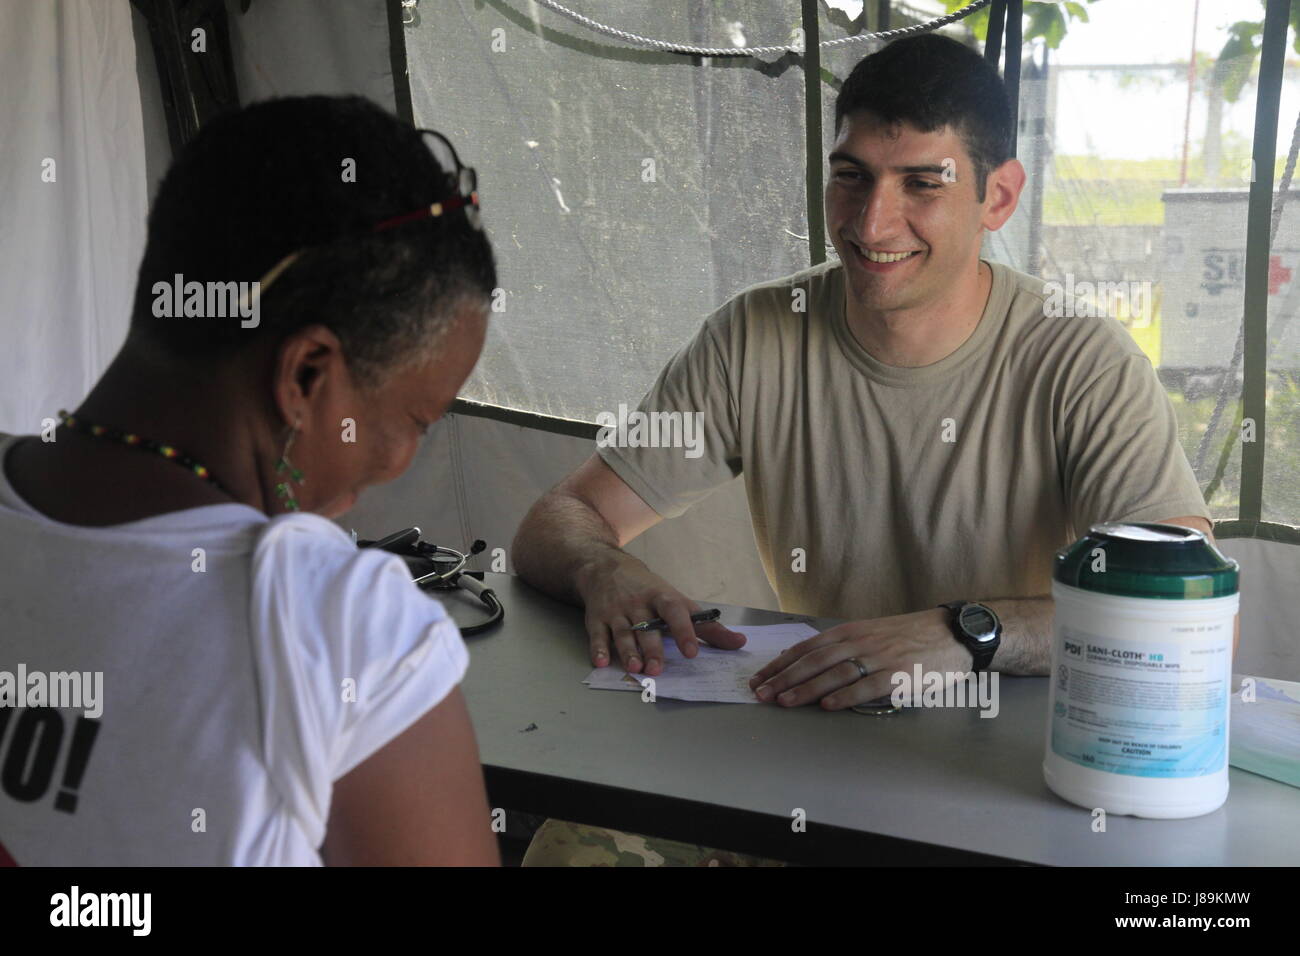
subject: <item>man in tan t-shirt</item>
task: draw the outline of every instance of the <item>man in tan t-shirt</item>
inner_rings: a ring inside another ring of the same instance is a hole
[[[1011,218],[1025,181],[1025,170],[1009,153],[1011,125],[1002,82],[980,56],[951,40],[931,34],[896,42],[860,62],[839,93],[826,199],[827,227],[840,260],[742,291],[720,308],[664,369],[639,409],[702,415],[700,447],[605,447],[533,507],[514,541],[514,563],[524,579],[557,596],[584,604],[593,664],[609,664],[611,642],[627,670],[652,676],[663,670],[659,632],[633,632],[635,623],[661,617],[686,658],[697,654],[697,640],[732,649],[745,639],[719,624],[691,625],[696,604],[620,548],[663,518],[676,516],[721,484],[743,473],[761,560],[784,610],[848,620],[794,647],[759,672],[753,684],[760,700],[839,710],[890,695],[892,673],[913,669],[953,673],[988,668],[1016,674],[1046,674],[1053,605],[1049,595],[1052,553],[1101,521],[1164,521],[1210,532],[1209,514],[1178,440],[1175,416],[1149,361],[1115,319],[1076,317],[1033,278],[979,258],[982,236]],[[1000,643],[989,662],[956,637],[948,602],[981,603],[1000,621]]]

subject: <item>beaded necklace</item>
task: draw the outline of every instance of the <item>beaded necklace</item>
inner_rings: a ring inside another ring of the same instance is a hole
[[[57,415],[65,427],[94,438],[103,438],[145,451],[153,452],[175,463],[208,482],[227,495],[234,497],[211,473],[207,467],[174,446],[113,427],[91,423],[70,414],[65,410],[60,410]]]

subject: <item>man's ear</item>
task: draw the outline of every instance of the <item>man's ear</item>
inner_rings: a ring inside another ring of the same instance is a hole
[[[993,231],[999,230],[1012,215],[1017,207],[1019,198],[1027,178],[1026,172],[1019,160],[1011,158],[989,173],[986,183],[985,208],[981,223],[984,228]]]

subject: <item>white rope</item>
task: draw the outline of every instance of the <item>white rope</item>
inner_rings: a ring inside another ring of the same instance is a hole
[[[803,52],[789,45],[723,48],[709,48],[680,44],[646,37],[620,30],[598,22],[565,7],[554,0],[533,0],[538,4],[591,30],[629,43],[665,52],[689,54],[708,57],[778,55],[791,50]],[[821,42],[818,46],[823,49],[872,40],[889,40],[930,31],[959,20],[987,6],[993,0],[975,0],[965,7],[927,22],[895,29],[840,38]]]

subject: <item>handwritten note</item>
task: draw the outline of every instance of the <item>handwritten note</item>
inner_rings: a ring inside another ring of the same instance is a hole
[[[620,690],[642,692],[648,688],[643,682],[653,679],[654,697],[691,701],[739,703],[760,703],[747,683],[751,676],[784,650],[819,632],[803,623],[786,623],[777,625],[739,626],[729,628],[746,635],[747,643],[738,650],[721,650],[700,644],[698,656],[691,659],[684,658],[671,638],[664,638],[664,669],[651,679],[642,674],[630,674],[617,664],[593,670],[583,682],[595,690]]]

